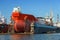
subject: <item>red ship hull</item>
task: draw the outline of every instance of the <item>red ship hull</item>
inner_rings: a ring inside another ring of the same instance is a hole
[[[13,12],[12,15],[12,19],[14,22],[14,28],[15,32],[25,32],[25,31],[29,32],[30,30],[30,23],[34,21],[38,21],[37,20],[33,15],[25,14],[23,14],[19,12]]]
[[[14,28],[15,32],[24,32],[25,24],[25,22],[21,20],[17,21],[14,25]]]

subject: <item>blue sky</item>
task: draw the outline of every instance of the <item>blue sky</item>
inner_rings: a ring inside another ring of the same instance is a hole
[[[52,9],[54,18],[54,21],[56,21],[56,17],[58,13],[60,15],[60,0],[0,0],[0,10],[2,15],[6,17],[4,18],[7,18],[8,23],[10,18],[10,17],[12,13],[12,11],[14,7],[19,7],[17,6],[21,7],[21,11],[22,13],[31,14],[35,16],[35,17],[40,16],[45,17],[47,15],[45,14],[50,14],[51,9]],[[59,16],[59,17],[60,17],[60,16]]]

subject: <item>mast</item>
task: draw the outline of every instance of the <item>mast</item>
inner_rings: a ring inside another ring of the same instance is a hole
[[[1,12],[0,10],[0,19],[2,17]]]
[[[53,19],[52,21],[53,17],[53,13],[51,9],[50,14],[50,21],[51,21],[50,25],[53,25]]]
[[[53,11],[51,9],[50,13],[50,17],[52,20],[53,16]]]
[[[59,23],[59,14],[57,14],[57,23]]]

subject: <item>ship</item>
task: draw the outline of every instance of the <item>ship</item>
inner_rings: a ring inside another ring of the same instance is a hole
[[[13,24],[14,30],[15,33],[19,33],[30,32],[31,29],[30,24],[33,22],[37,21],[36,17],[32,16],[34,15],[29,14],[25,14],[21,13],[20,8],[19,7],[15,7],[13,10],[11,17],[11,18],[14,23],[13,22],[14,26]]]
[[[0,14],[0,33],[7,33],[8,31],[8,25],[6,21],[6,18]]]
[[[30,14],[26,14],[22,13],[21,12],[19,7],[15,7],[13,10],[11,17],[11,19],[13,22],[14,32],[17,33],[21,33],[28,32],[36,34],[45,33],[54,33],[59,32],[60,28],[56,26],[54,26],[53,20],[53,16],[51,11],[50,16],[44,17],[46,18],[42,17],[36,17]]]
[[[53,21],[53,15],[52,14],[54,13],[50,12],[50,16],[42,17],[37,17],[38,21],[34,23],[35,27],[34,25],[34,32],[35,34],[46,33],[60,33],[60,24],[59,19],[59,15],[57,15],[57,22],[55,24]]]
[[[15,9],[14,7],[11,15],[10,22],[8,25],[6,22],[6,18],[4,16],[0,16],[0,33],[26,33],[31,34],[29,33],[34,34],[47,33],[59,33],[60,31],[60,23],[54,24],[53,21],[53,17],[51,12],[50,15],[51,16],[43,17],[35,17],[34,15],[22,13],[20,10],[20,7],[15,7]]]
[[[49,22],[45,20],[47,19],[42,17],[37,17],[38,19],[38,21],[34,23],[35,27],[34,25],[34,32],[35,34],[46,33],[56,33],[57,28],[58,27],[53,25]],[[49,21],[51,20],[49,19],[48,19]]]

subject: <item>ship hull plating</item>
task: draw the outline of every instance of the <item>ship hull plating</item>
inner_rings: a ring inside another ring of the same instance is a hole
[[[37,20],[33,15],[26,14],[23,14],[19,12],[15,13],[17,12],[13,12],[12,15],[12,19],[14,22],[14,28],[15,32],[20,32],[18,33],[25,32],[30,32],[30,23],[34,21],[38,21]]]

